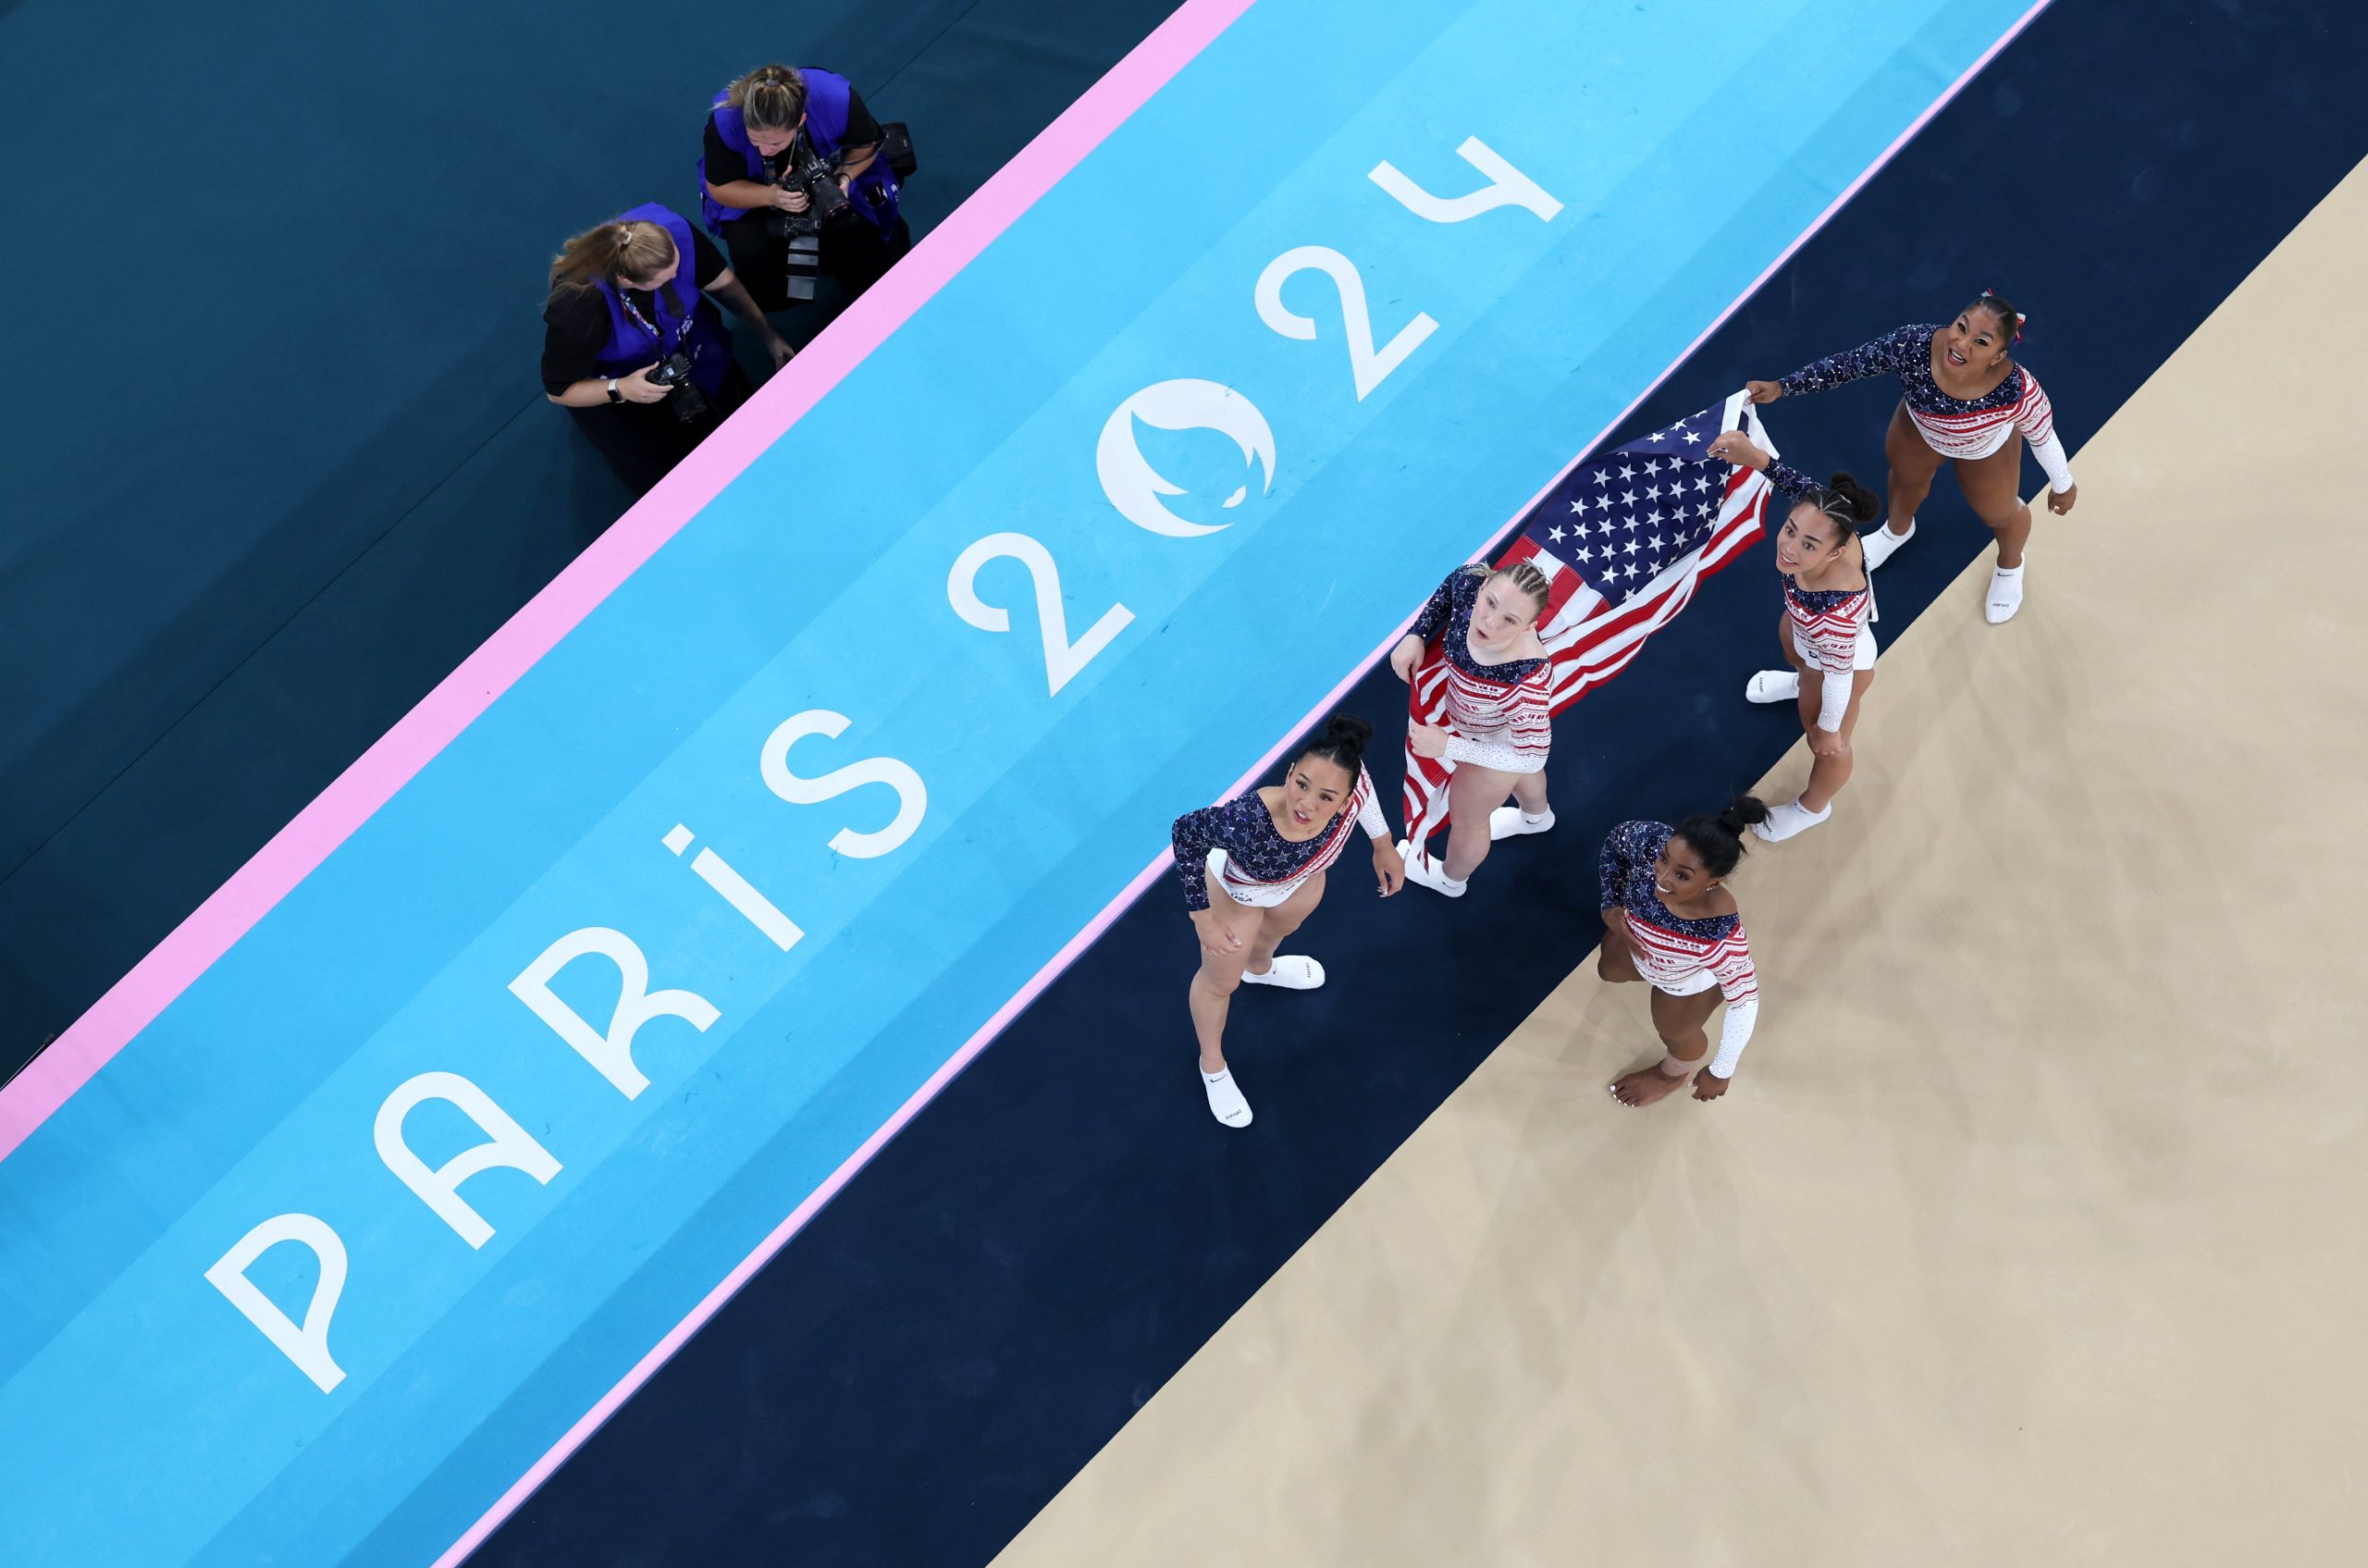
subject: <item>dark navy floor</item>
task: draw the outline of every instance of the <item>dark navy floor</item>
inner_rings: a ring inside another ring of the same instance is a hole
[[[1194,1087],[1182,996],[1193,952],[1173,888],[1155,889],[925,1112],[476,1556],[487,1567],[778,1562],[944,1568],[990,1559],[1598,941],[1592,854],[1610,821],[1709,806],[1758,777],[1798,735],[1790,715],[1745,707],[1740,685],[1771,656],[1776,589],[1764,550],[1730,568],[1628,673],[1560,721],[1551,782],[1562,824],[1550,839],[1503,847],[1462,904],[1411,891],[1386,916],[1347,873],[1304,934],[1335,980],[1313,996],[1244,995],[1228,1046],[1259,1114],[1249,1134],[1217,1129]],[[2183,1],[2147,8],[2060,0],[1637,414],[1637,431],[1903,322],[1944,316],[1984,284],[2016,297],[2033,316],[2024,349],[2076,450],[2368,149],[2368,105],[2352,79],[2368,40],[2362,8]],[[1881,435],[1896,390],[1877,383],[1779,406],[1776,426],[1792,460],[1881,475]],[[1883,570],[1884,632],[1894,638],[1987,541],[1945,481],[1914,545]],[[1393,725],[1403,690],[1386,676],[1361,685],[1348,705]],[[2030,595],[2044,613],[2049,533],[2083,523],[2041,518]],[[1244,765],[1273,737],[1244,736]]]
[[[849,76],[881,116],[910,122],[923,165],[906,208],[924,233],[1164,19],[1174,0],[825,0],[791,10],[730,0],[682,14],[610,0],[522,11],[429,0],[382,13],[326,14],[280,0],[228,9],[140,0],[110,8],[0,5],[0,210],[34,224],[46,261],[11,281],[16,369],[0,379],[0,1077],[77,1017],[624,509],[629,498],[539,387],[540,311],[549,260],[563,238],[648,198],[690,209],[705,105],[722,82],[769,57],[829,66]],[[780,318],[796,342],[820,327],[805,310]]]

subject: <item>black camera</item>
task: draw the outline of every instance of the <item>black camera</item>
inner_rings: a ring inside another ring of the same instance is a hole
[[[851,201],[838,180],[840,170],[835,161],[820,157],[801,132],[792,145],[788,165],[777,183],[782,189],[804,191],[809,200],[806,211],[793,214],[774,207],[766,213],[768,233],[778,240],[820,233],[823,227],[849,209]]]
[[[677,351],[651,367],[646,376],[649,384],[669,388],[668,403],[680,422],[691,423],[708,413],[709,404],[692,380],[691,359],[687,352]]]

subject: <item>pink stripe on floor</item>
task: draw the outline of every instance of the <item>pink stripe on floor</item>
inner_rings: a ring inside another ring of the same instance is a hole
[[[547,639],[526,644],[533,650],[506,677],[512,681],[821,395],[1247,10],[1253,0],[1189,0],[951,216],[791,367],[808,369],[818,350],[863,312],[857,333],[845,336],[810,392],[797,388],[753,422],[745,410],[626,518],[627,525],[661,502],[647,544],[624,558]],[[1164,858],[1141,873],[980,1028],[947,1061],[541,1456],[437,1560],[434,1568],[453,1568],[470,1554],[769,1261],[892,1137],[1116,919],[1159,872]],[[769,383],[750,410],[767,403],[788,376]],[[487,648],[509,636],[536,606],[531,605]],[[937,253],[926,271],[913,269],[934,247]],[[870,309],[883,293],[892,296],[881,310]]]

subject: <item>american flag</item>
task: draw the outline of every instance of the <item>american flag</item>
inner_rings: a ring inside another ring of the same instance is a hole
[[[1630,663],[1649,635],[1685,608],[1699,583],[1760,537],[1770,486],[1764,475],[1705,456],[1713,438],[1738,426],[1759,446],[1774,451],[1755,409],[1740,391],[1720,404],[1603,455],[1587,458],[1561,475],[1523,520],[1522,532],[1498,561],[1499,567],[1528,559],[1548,577],[1550,598],[1538,629],[1548,656],[1552,711],[1558,714]],[[1447,823],[1451,759],[1417,758],[1410,744],[1405,756],[1404,821],[1418,847]],[[1446,723],[1447,666],[1435,647],[1419,662],[1411,686],[1410,717],[1415,723]]]

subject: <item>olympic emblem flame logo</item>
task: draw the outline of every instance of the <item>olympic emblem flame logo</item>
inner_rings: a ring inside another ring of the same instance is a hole
[[[1135,422],[1163,430],[1214,429],[1233,439],[1246,461],[1255,461],[1262,474],[1261,494],[1271,491],[1276,465],[1276,440],[1267,420],[1250,400],[1227,386],[1202,379],[1183,378],[1158,382],[1129,396],[1112,414],[1101,431],[1096,455],[1097,473],[1105,496],[1123,516],[1149,531],[1173,537],[1192,537],[1218,532],[1229,524],[1200,525],[1178,517],[1161,499],[1186,493],[1152,468],[1136,445]],[[1249,494],[1245,484],[1221,503],[1228,510],[1240,504]]]

